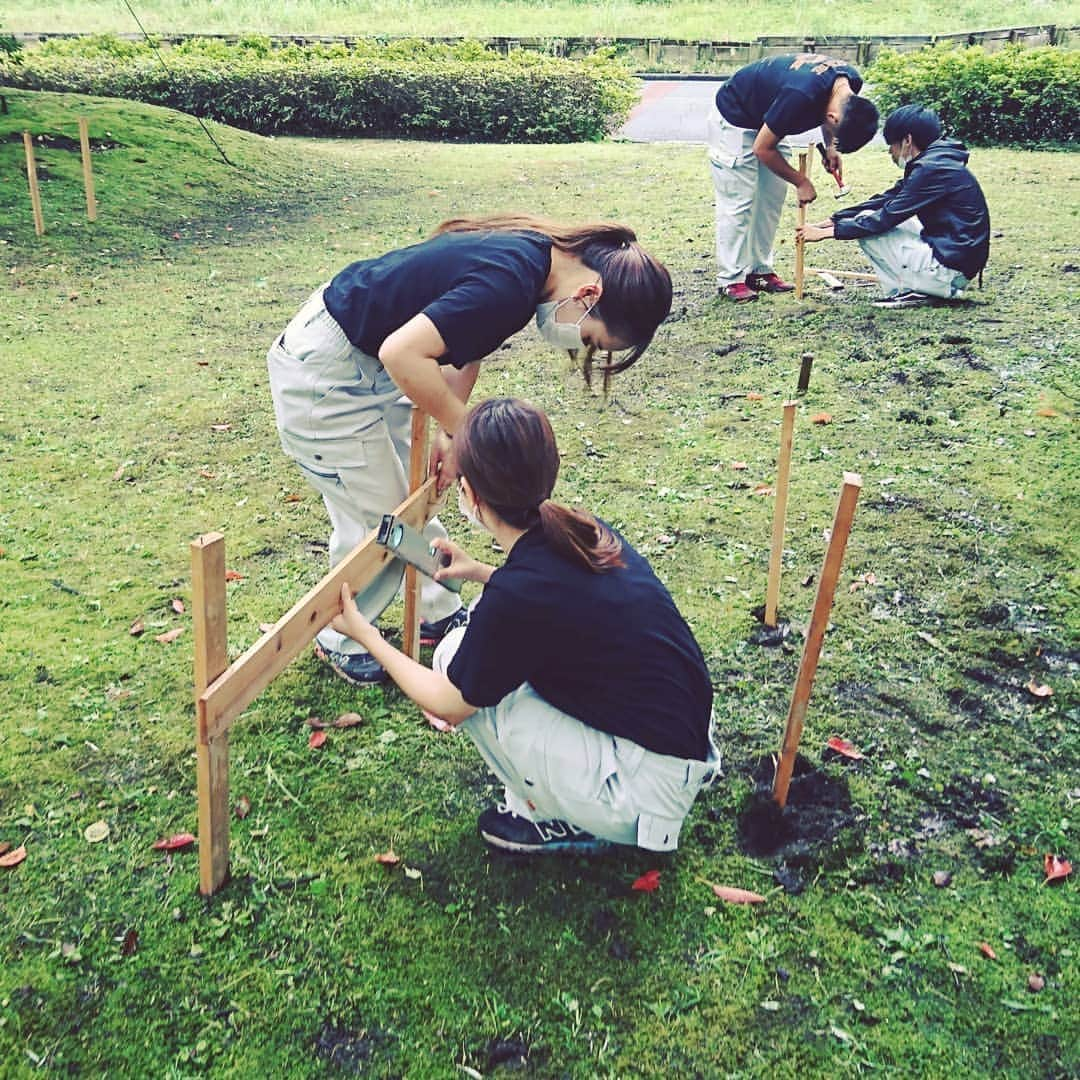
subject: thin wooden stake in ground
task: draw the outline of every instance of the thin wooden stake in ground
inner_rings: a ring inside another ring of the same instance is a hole
[[[806,352],[802,354],[800,371],[797,386],[797,392],[801,394],[806,392],[808,388],[814,359],[814,354],[810,352]]]
[[[828,545],[819,579],[819,584],[788,714],[782,749],[773,783],[773,797],[781,808],[785,806],[793,768],[801,736],[809,699],[817,668],[841,567],[862,482],[859,474],[845,472]]]
[[[79,117],[78,121],[80,138],[82,164],[88,221],[96,221],[97,211],[88,132],[88,121],[86,117]]]
[[[789,401],[784,403],[780,447],[775,486],[775,503],[770,561],[769,566],[764,621],[768,627],[777,626],[777,611],[780,585],[782,556],[788,494],[793,435],[793,428],[797,403]]]
[[[419,659],[419,608],[420,576],[416,568],[407,564],[404,579],[404,601],[403,652],[413,659]],[[410,494],[418,490],[425,480],[427,471],[427,418],[425,413],[414,405],[411,414],[411,434],[409,484]]]
[[[41,236],[45,232],[32,138],[30,131],[23,131],[23,140],[29,188],[36,236]]]
[[[795,282],[797,299],[802,299],[804,290],[804,269],[805,243],[801,236],[797,234],[795,244]],[[798,171],[801,177],[808,176],[808,167],[809,155],[807,151],[802,151],[798,157],[799,163]],[[799,205],[797,212],[797,224],[800,229],[806,225],[806,205]]]

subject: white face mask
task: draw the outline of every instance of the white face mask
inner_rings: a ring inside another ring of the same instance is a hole
[[[457,499],[459,512],[473,527],[483,530],[485,527],[473,509],[467,502],[463,489],[459,485]]]
[[[593,309],[591,304],[578,321],[573,323],[558,322],[555,317],[559,307],[571,300],[571,296],[561,300],[545,302],[538,305],[536,311],[536,325],[543,338],[555,348],[571,351],[581,350],[585,347],[581,334],[580,325]]]

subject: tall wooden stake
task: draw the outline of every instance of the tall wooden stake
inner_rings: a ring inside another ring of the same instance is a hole
[[[805,352],[802,354],[800,371],[797,386],[797,392],[801,394],[806,392],[808,388],[814,359],[814,354],[810,352]]]
[[[45,232],[32,138],[30,131],[23,131],[23,138],[29,189],[36,236],[41,236]]]
[[[795,271],[796,299],[802,299],[804,290],[804,269],[805,243],[801,237],[797,235],[795,245]],[[799,172],[802,177],[808,176],[808,168],[809,154],[805,150],[799,153]],[[799,205],[797,212],[797,224],[800,228],[806,225],[806,205]]]
[[[859,474],[845,472],[828,545],[819,579],[819,584],[787,718],[785,733],[773,785],[773,797],[780,807],[785,806],[808,703],[814,681],[842,562],[862,482]]]
[[[80,139],[83,174],[87,208],[87,217],[90,222],[96,221],[97,211],[88,130],[88,121],[86,117],[80,116],[78,120]]]
[[[403,652],[415,660],[419,658],[419,611],[420,575],[414,566],[406,565],[404,581],[404,609]],[[409,490],[412,494],[423,484],[427,473],[427,415],[414,404],[411,416],[411,433]]]
[[[777,612],[780,584],[784,534],[788,496],[794,422],[797,402],[789,401],[784,403],[780,447],[775,488],[775,506],[764,621],[768,627],[777,626]]]
[[[222,534],[211,532],[191,542],[192,584],[192,608],[195,644],[194,684],[196,702],[206,690],[227,668],[227,647],[225,545]],[[217,890],[228,877],[229,784],[228,780],[229,750],[227,729],[204,737],[197,706],[196,730],[200,892],[207,897]]]

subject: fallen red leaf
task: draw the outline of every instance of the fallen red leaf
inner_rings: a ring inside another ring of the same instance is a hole
[[[1050,686],[1043,684],[1037,684],[1034,675],[1025,688],[1034,696],[1041,698],[1052,696],[1053,691]]]
[[[225,575],[225,581],[236,581],[243,580],[244,575],[234,570],[226,570]]]
[[[998,960],[995,952],[989,944],[985,942],[979,942],[978,945],[979,951],[990,960]]]
[[[375,854],[374,861],[386,866],[396,866],[401,862],[401,858],[391,849],[383,853]]]
[[[142,619],[136,619],[131,625],[129,629],[129,635],[137,637],[143,634],[145,630],[145,626]]]
[[[295,503],[300,502],[302,497],[298,494],[294,493],[291,493],[284,496],[284,502],[289,503]]]
[[[651,892],[655,891],[659,888],[660,880],[660,871],[655,869],[648,871],[633,882],[631,889],[637,891]]]
[[[179,627],[162,634],[154,636],[157,642],[166,644],[175,641],[178,637],[182,635],[184,628]]]
[[[1044,407],[1036,410],[1036,415],[1043,417],[1055,417],[1060,415],[1059,411],[1051,407]]]
[[[1048,853],[1044,855],[1044,868],[1046,876],[1044,884],[1057,880],[1062,880],[1071,874],[1072,866],[1070,862],[1055,855]]]
[[[126,933],[124,937],[121,949],[121,953],[122,957],[129,957],[135,954],[138,948],[138,932],[134,929],[129,929]]]
[[[13,867],[19,864],[25,859],[27,854],[25,846],[20,846],[0,856],[0,868],[8,868]]]
[[[334,720],[332,727],[336,728],[343,729],[359,726],[363,723],[362,717],[358,714],[354,712],[348,712],[342,714]]]
[[[171,606],[174,612],[181,614],[185,613],[186,608],[182,599],[178,598],[174,598],[171,603]]]
[[[753,892],[739,888],[713,884],[711,888],[717,897],[725,902],[737,904],[752,904],[765,902],[765,897]]]
[[[195,843],[196,837],[189,833],[179,833],[168,837],[160,839],[152,844],[153,850],[170,851],[174,851],[181,850],[190,846]]]
[[[763,394],[756,392],[748,392],[746,395],[747,400],[754,401],[758,401],[763,400]]]
[[[828,748],[845,757],[855,760],[863,760],[864,756],[852,743],[838,736],[834,736],[829,738],[826,744]]]
[[[4,854],[11,849],[12,846],[10,842],[3,841],[5,842],[0,842],[0,855]]]
[[[322,746],[327,740],[327,734],[325,730],[316,730],[310,735],[308,743],[309,748],[316,749]]]
[[[747,470],[748,466],[746,462],[739,461],[731,462],[731,469],[737,471]]]
[[[766,483],[759,483],[754,488],[752,492],[754,495],[765,496],[770,496],[774,494],[774,488],[770,485]]]
[[[821,425],[826,425],[833,422],[833,415],[827,412],[819,412],[811,417],[811,423]]]
[[[245,819],[249,815],[251,808],[251,800],[245,795],[240,797],[234,807],[234,813],[237,818],[241,820]]]
[[[208,480],[212,480],[216,479],[216,474],[207,469],[200,469],[198,475],[203,478]]]

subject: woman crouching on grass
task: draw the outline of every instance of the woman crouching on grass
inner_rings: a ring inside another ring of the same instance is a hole
[[[676,848],[681,827],[698,791],[710,781],[718,760],[711,736],[712,687],[701,651],[671,597],[643,557],[602,520],[550,501],[561,459],[546,415],[523,401],[508,398],[485,401],[470,411],[455,435],[460,511],[470,522],[491,534],[507,554],[500,569],[477,561],[447,538],[434,541],[452,560],[435,578],[463,578],[485,586],[466,625],[452,630],[437,647],[431,671],[387,643],[357,609],[347,585],[342,592],[344,613],[331,624],[365,646],[406,694],[442,729],[463,727],[505,788],[505,801],[480,815],[479,834],[492,847],[519,853],[591,852],[617,842],[662,852]]]

